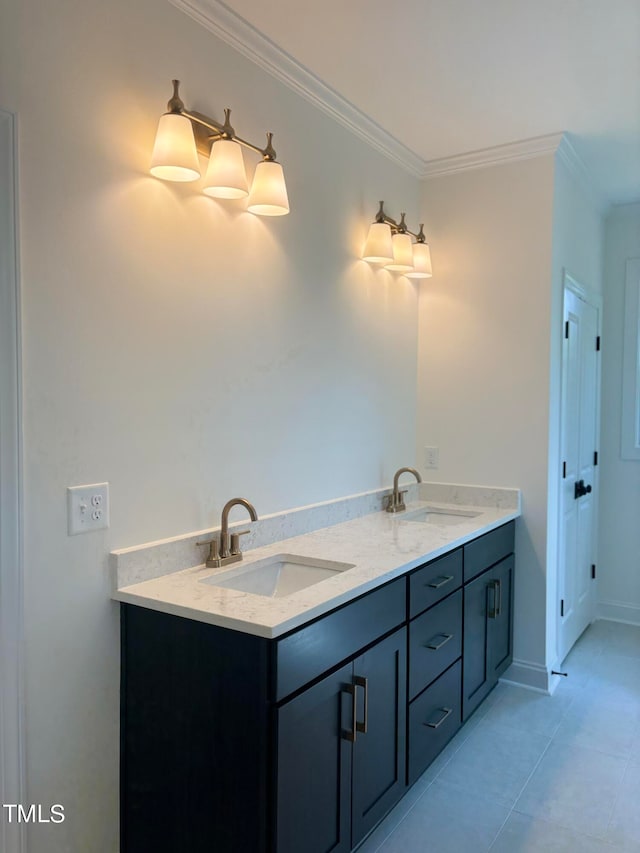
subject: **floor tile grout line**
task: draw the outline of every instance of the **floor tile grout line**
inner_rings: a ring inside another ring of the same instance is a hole
[[[483,714],[481,717],[477,718],[475,723],[469,730],[464,738],[461,739],[459,744],[451,753],[451,754],[436,773],[430,785],[440,777],[442,773],[450,763],[454,757],[460,750],[465,743],[469,740],[469,738],[477,728],[484,718]],[[455,738],[457,734],[464,731],[464,728],[460,728],[454,737]],[[429,768],[426,769],[425,773],[427,773]],[[453,737],[452,739],[449,743],[453,742]]]
[[[557,738],[560,727],[572,710],[577,710],[580,706],[580,702],[589,701],[589,696],[585,694],[589,687],[597,687],[598,676],[588,667],[586,672],[579,674],[586,679],[584,683],[573,686],[565,708],[561,712],[551,735],[541,735],[547,737],[548,741],[509,808],[505,801],[500,804],[507,809],[507,814],[487,848],[487,853],[494,849],[497,841],[514,812],[535,821],[544,819],[518,811],[517,805],[529,783],[552,746],[557,749],[561,745]],[[522,731],[522,727],[513,726],[506,722],[499,723],[486,719],[491,710],[502,706],[509,695],[508,688],[486,708],[481,706],[473,716],[475,723],[446,758],[423,790],[395,825],[388,831],[372,853],[380,853],[384,846],[419,804],[424,805],[435,781],[446,782],[442,777],[445,770],[483,721],[498,727],[502,725],[512,731]],[[636,655],[626,655],[604,643],[596,650],[592,650],[588,662],[598,660],[605,664],[609,655],[627,660],[637,660]],[[611,805],[611,809],[604,836],[587,835],[591,839],[601,841],[609,847],[610,843],[606,837],[612,822],[615,809],[623,792],[623,788],[621,784]],[[631,750],[627,756],[616,754],[590,746],[591,750],[615,758],[625,760],[621,778],[623,781],[632,762]],[[546,820],[545,822],[569,831],[574,831],[560,824]],[[640,715],[633,740],[640,734]],[[425,775],[430,772],[430,768],[426,768]],[[640,757],[634,762],[640,764]]]
[[[607,842],[607,838],[615,810],[617,804],[622,792],[622,789],[628,768],[631,762],[630,754],[627,758],[624,769],[622,774],[620,786],[612,804],[609,817],[603,838],[604,841]]]
[[[494,726],[498,728],[503,727],[512,731],[516,731],[522,733],[536,734],[542,737],[546,737],[552,740],[554,738],[568,711],[571,703],[561,715],[550,734],[533,729],[525,726],[512,724],[507,720],[501,720],[497,721],[491,720],[485,720],[487,725]]]
[[[569,711],[578,697],[574,695],[571,698],[561,716],[548,743],[520,790],[505,819],[490,845],[488,852],[494,847],[497,840],[504,827],[516,808],[517,804],[529,782],[552,745],[559,728]],[[604,838],[599,840],[604,840],[606,843],[606,836],[608,832],[616,805],[621,794],[621,788],[620,788],[613,802]],[[628,767],[631,762],[631,754],[626,759],[625,767],[622,776],[622,780],[625,777]],[[590,671],[582,688],[586,688],[593,679],[593,675]],[[604,645],[594,657],[595,659],[603,656],[605,652]],[[504,697],[491,707],[493,708],[497,707]],[[632,656],[626,656],[632,659],[636,659]],[[626,657],[619,654],[617,655],[621,657]],[[535,820],[535,816],[530,816]],[[589,836],[595,838],[595,836]]]
[[[518,801],[525,788],[549,749],[552,743],[553,738],[549,738],[549,741],[540,755],[526,779],[510,807],[506,806],[503,802],[494,801],[501,805],[509,810],[503,822],[497,831],[490,845],[487,849],[487,853],[491,850],[504,826],[513,812]],[[435,778],[437,779],[440,774],[445,768],[449,762],[447,762],[439,772]],[[466,790],[454,784],[453,787],[457,787],[462,791]],[[465,792],[474,795],[477,792],[469,791]]]
[[[536,821],[540,821],[555,825],[567,831],[579,834],[596,841],[610,844],[604,836],[595,835],[585,831],[573,829],[555,820],[548,819],[537,815],[533,815],[525,811],[519,811],[517,807],[517,800],[511,811]],[[612,756],[611,754],[603,753],[598,750],[582,747],[582,749],[588,749],[613,758],[619,759],[622,756]],[[613,814],[613,808],[615,808],[619,794],[615,797],[611,814]],[[629,762],[626,762],[622,777],[623,779]],[[518,795],[518,801],[524,790],[524,788]],[[611,818],[610,818],[607,825],[607,830],[609,825]]]
[[[465,737],[461,739],[459,745],[454,749],[449,757],[439,769],[424,790],[416,799],[399,821],[392,827],[372,853],[378,853],[389,838],[400,826],[421,800],[463,745],[464,745],[490,708],[486,708],[480,716],[474,716],[476,722],[469,729]],[[460,733],[464,731],[464,727],[458,730],[449,743]],[[423,775],[429,772],[431,765],[425,769]],[[449,744],[443,748],[446,749]],[[438,760],[437,756],[434,762]]]
[[[526,787],[553,743],[553,738],[551,738],[532,769],[521,788],[511,807],[512,812],[515,808]]]
[[[607,837],[615,809],[615,808],[622,793],[622,784],[621,784],[613,801],[611,806],[610,813],[606,828],[603,836],[596,836],[588,834],[586,836],[594,840],[601,841],[609,845],[610,843]],[[615,758],[620,759],[622,758],[625,762],[624,769],[622,773],[621,782],[625,777],[629,766],[632,762],[631,751],[626,757],[619,755],[604,751],[592,746],[588,748],[595,752]],[[539,762],[531,773],[512,808],[510,814],[516,811],[516,813],[525,815],[535,820],[541,819],[531,815],[529,815],[525,812],[518,812],[516,806],[525,788],[539,764],[543,759],[547,751],[552,744],[551,742],[540,758]],[[563,720],[564,718],[577,698],[575,695],[569,704],[562,717]],[[590,673],[585,684],[581,689],[585,688],[590,684],[594,677],[593,674]],[[607,650],[603,648],[596,657],[602,657]],[[634,735],[634,739],[637,735],[637,733],[640,729],[640,723],[638,723]],[[611,652],[617,657],[625,657],[625,656]],[[552,739],[553,742],[560,724],[559,724]],[[497,835],[492,844],[492,848],[498,837]],[[633,656],[626,656],[631,659],[635,659]]]
[[[487,853],[489,853],[494,848],[495,844],[513,812],[514,808],[513,805],[509,810],[505,818],[487,849]]]
[[[432,786],[435,780],[435,776],[429,783],[423,792],[416,798],[415,802],[411,805],[403,816],[385,836],[380,843],[380,845],[371,853],[378,853],[391,836],[400,826],[409,815],[415,808]]]
[[[439,779],[440,775],[460,749],[464,745],[480,723],[490,708],[484,710],[483,714],[476,718],[476,722],[470,729],[465,737],[461,739],[460,743],[436,773],[424,790],[398,822],[393,827],[372,853],[378,853],[391,836],[401,825],[415,808],[422,800],[432,786],[435,781]],[[429,772],[429,767],[424,772],[425,774]],[[465,730],[459,728],[459,732]]]
[[[513,813],[516,805],[525,788],[549,749],[552,742],[552,738],[550,738],[548,743],[542,752],[526,779],[519,792],[512,803],[504,820],[495,835],[490,845],[487,849],[487,853],[490,853],[504,827]]]

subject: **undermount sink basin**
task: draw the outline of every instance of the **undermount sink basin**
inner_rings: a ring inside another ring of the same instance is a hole
[[[425,507],[421,509],[404,515],[401,520],[414,522],[429,523],[441,525],[453,525],[461,523],[470,518],[474,518],[480,515],[480,513],[471,511],[463,510],[446,509],[434,507]]]
[[[243,566],[235,567],[230,570],[205,578],[201,582],[218,587],[222,587],[269,597],[284,597],[318,583],[339,573],[353,568],[354,564],[312,558],[287,554],[280,554]]]

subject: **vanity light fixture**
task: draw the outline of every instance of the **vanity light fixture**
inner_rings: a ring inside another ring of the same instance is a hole
[[[202,190],[208,196],[223,199],[239,199],[248,197],[248,211],[259,215],[276,216],[289,214],[289,204],[282,166],[277,162],[271,133],[267,133],[267,146],[261,148],[236,135],[230,121],[230,109],[225,109],[225,119],[223,125],[201,113],[187,110],[179,94],[179,80],[173,80],[173,95],[167,105],[167,111],[160,119],[151,160],[151,174],[164,180],[183,182],[195,181],[201,176],[198,158],[198,151],[209,158]],[[242,151],[243,146],[263,157],[256,167],[252,184],[249,190]]]
[[[405,221],[405,213],[401,213],[401,218],[399,223],[387,215],[384,210],[384,202],[380,200],[380,206],[374,221],[370,226],[363,253],[363,260],[370,263],[381,264],[390,271],[401,273],[410,278],[428,278],[432,276],[430,250],[421,224],[418,233],[410,232]]]

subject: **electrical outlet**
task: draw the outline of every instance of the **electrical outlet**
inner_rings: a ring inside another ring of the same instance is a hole
[[[109,527],[109,483],[104,483],[70,487],[67,487],[68,535],[75,535],[95,530]]]
[[[424,465],[425,469],[438,469],[439,465],[439,447],[424,447]]]

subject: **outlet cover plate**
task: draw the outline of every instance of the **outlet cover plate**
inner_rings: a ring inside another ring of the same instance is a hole
[[[432,470],[438,469],[439,465],[439,447],[424,447],[424,468]]]
[[[109,527],[109,483],[100,483],[96,484],[67,487],[68,535],[76,535]]]

